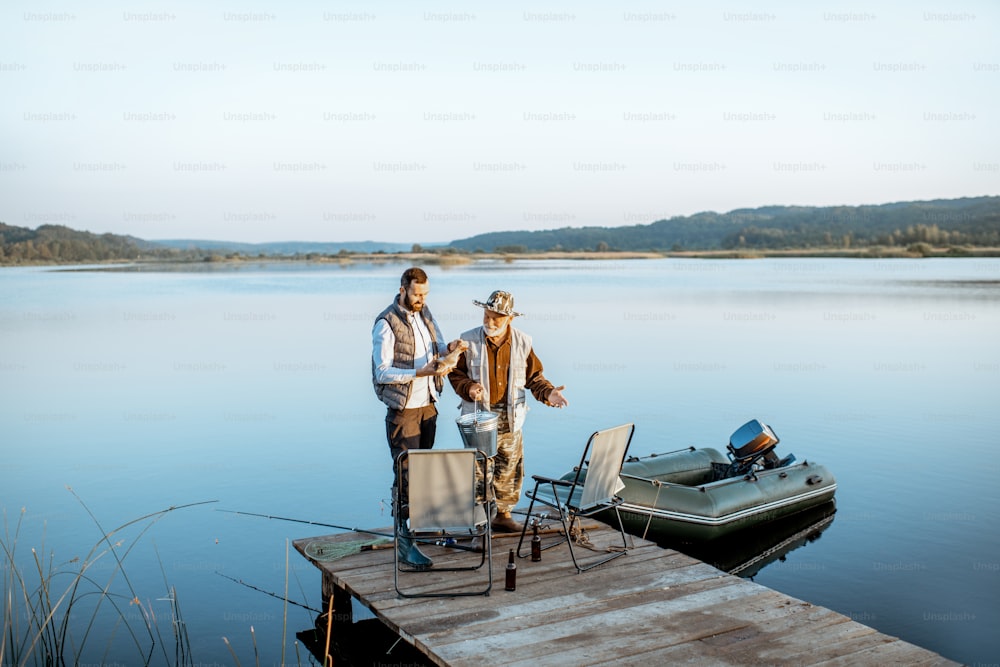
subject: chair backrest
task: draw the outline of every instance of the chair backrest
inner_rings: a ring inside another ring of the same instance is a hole
[[[410,530],[416,532],[436,531],[453,532],[474,528],[476,524],[476,465],[477,449],[444,449],[440,450],[410,450],[407,454],[409,497],[409,520]]]
[[[630,423],[596,432],[592,435],[584,452],[584,461],[590,453],[587,468],[587,474],[579,504],[579,509],[586,510],[608,502],[625,487],[620,477],[621,471],[634,430],[634,424]]]

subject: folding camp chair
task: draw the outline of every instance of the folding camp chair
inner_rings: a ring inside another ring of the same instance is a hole
[[[593,433],[588,440],[579,466],[563,480],[534,475],[535,487],[527,496],[532,499],[527,512],[530,519],[536,502],[557,510],[563,527],[563,537],[552,543],[543,545],[542,549],[549,549],[565,541],[568,545],[573,563],[579,573],[605,563],[626,553],[628,544],[618,507],[623,501],[616,494],[623,489],[624,485],[619,477],[634,430],[634,425],[630,423]],[[587,517],[606,510],[613,510],[622,539],[622,550],[613,552],[594,562],[580,566],[573,548],[572,528],[581,517]],[[518,557],[526,557],[521,552],[528,526],[527,520],[523,527],[518,547]]]
[[[446,449],[442,450],[414,450],[401,453],[396,462],[398,478],[408,477],[408,521],[398,519],[407,515],[401,511],[403,500],[398,493],[394,513],[397,518],[394,533],[396,542],[394,582],[397,593],[403,597],[446,597],[472,595],[488,595],[492,586],[491,532],[486,499],[477,499],[476,467],[486,465],[486,456],[477,449]],[[458,591],[406,593],[400,587],[400,572],[447,572],[479,569],[487,563],[487,582],[485,588],[470,590],[466,588]],[[401,537],[415,540],[419,543],[431,543],[454,547],[454,553],[473,551],[480,553],[477,563],[469,565],[443,567],[436,565],[427,571],[409,567],[399,557],[398,541]],[[459,540],[470,540],[477,537],[481,548],[462,544]]]

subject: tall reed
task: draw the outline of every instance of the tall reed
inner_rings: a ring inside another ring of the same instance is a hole
[[[39,549],[32,547],[27,567],[20,562],[18,543],[27,509],[22,507],[12,534],[7,512],[4,508],[4,533],[0,541],[3,553],[2,568],[3,636],[0,640],[0,666],[77,664],[83,656],[99,655],[103,663],[115,649],[114,660],[128,659],[114,643],[119,632],[123,633],[126,646],[136,664],[149,664],[155,655],[161,654],[164,662],[182,667],[193,664],[186,630],[180,612],[176,591],[167,584],[167,599],[171,606],[171,632],[174,648],[172,660],[149,601],[144,605],[124,566],[125,561],[152,526],[170,512],[216,501],[207,501],[174,506],[133,519],[111,530],[106,530],[87,505],[71,488],[67,487],[88,514],[102,536],[84,557],[57,564],[53,554],[45,557],[44,536]],[[112,560],[112,570],[106,581],[99,581],[95,563]],[[104,648],[93,646],[99,641],[97,628],[106,628],[109,622],[112,628],[106,635]],[[121,535],[125,529],[133,526],[139,529],[136,537],[128,539]],[[139,617],[130,617],[129,610],[135,606]]]

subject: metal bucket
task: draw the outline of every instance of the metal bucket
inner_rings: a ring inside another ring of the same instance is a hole
[[[477,411],[460,416],[456,420],[465,448],[474,448],[480,450],[486,457],[494,457],[497,452],[497,435],[499,414],[482,411]]]

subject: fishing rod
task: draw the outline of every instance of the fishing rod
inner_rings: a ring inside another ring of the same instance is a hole
[[[255,513],[231,510],[217,509],[216,511],[257,517],[326,527],[389,538],[395,538],[394,534],[328,523]],[[468,546],[456,543],[452,540],[447,541],[433,538],[416,538],[418,542],[467,551],[481,552],[482,548],[477,546]]]
[[[367,534],[390,538],[395,536],[391,533],[376,531],[321,522],[270,515],[232,510],[218,509],[216,511],[263,518],[327,527],[342,530]]]
[[[215,571],[215,574],[251,589],[300,607],[319,614],[322,614],[323,612],[306,605],[287,598],[284,596],[262,589],[258,587],[217,571]]]

